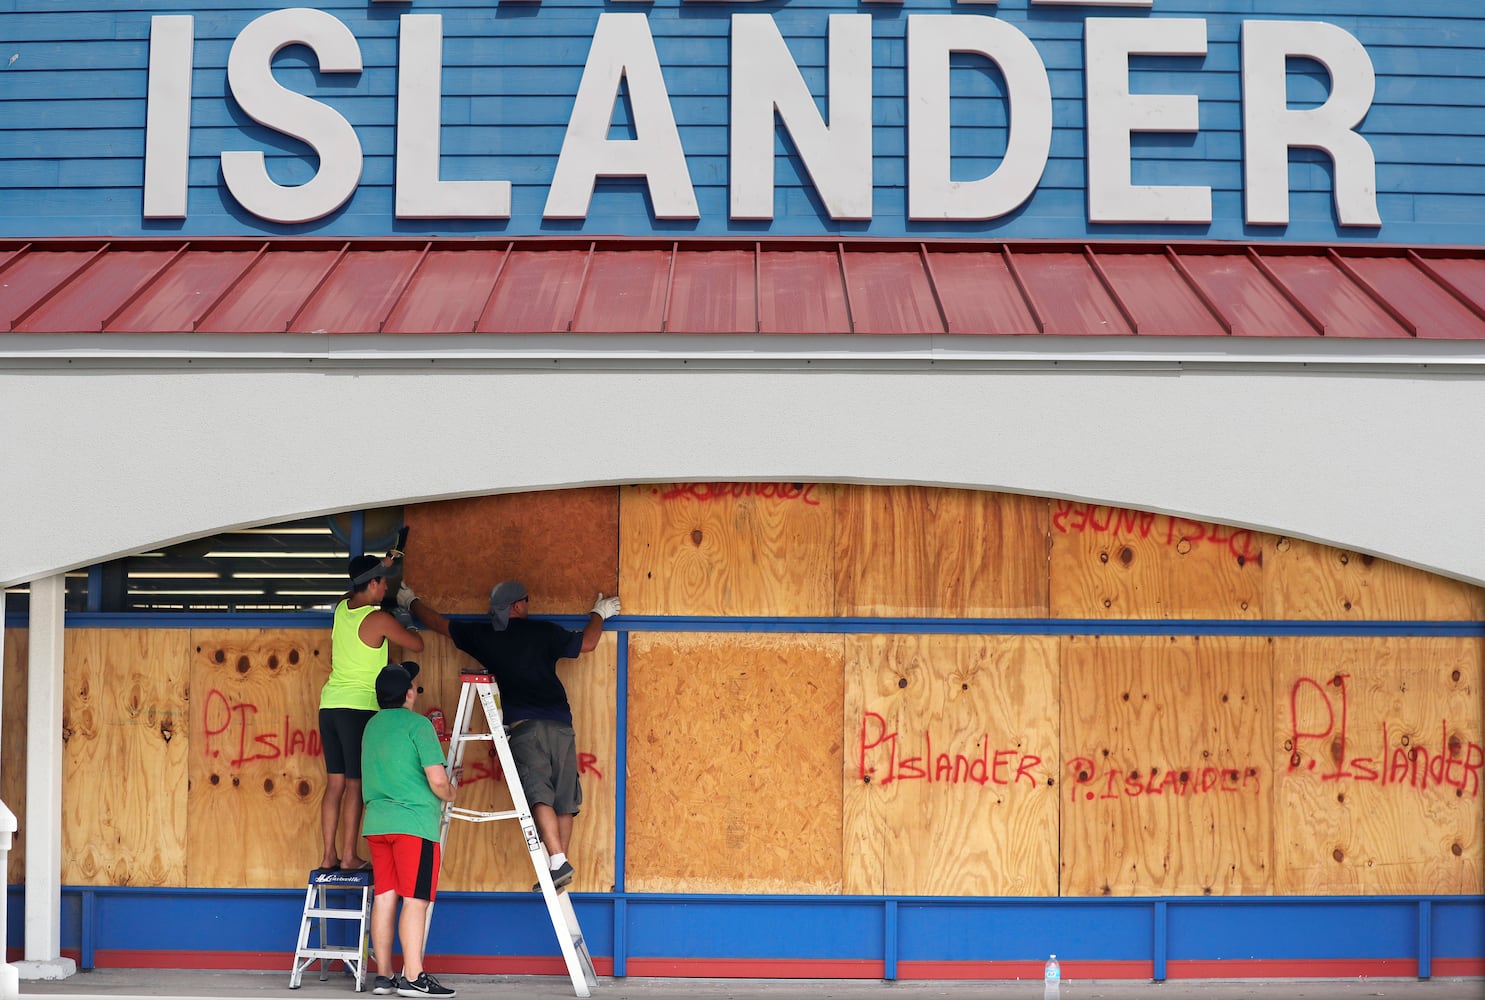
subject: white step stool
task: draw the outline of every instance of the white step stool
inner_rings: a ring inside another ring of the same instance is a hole
[[[373,897],[373,874],[370,869],[351,871],[333,868],[312,870],[309,874],[304,906],[290,981],[290,989],[299,989],[303,972],[316,960],[321,961],[320,981],[328,980],[330,964],[336,960],[344,962],[347,971],[355,976],[355,992],[364,992],[369,944],[370,919]],[[355,921],[355,945],[338,946],[327,943],[330,921]],[[355,893],[358,900],[355,906],[333,907],[330,893]],[[316,945],[310,946],[310,937],[317,924]]]

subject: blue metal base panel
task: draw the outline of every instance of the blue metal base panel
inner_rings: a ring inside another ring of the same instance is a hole
[[[1393,961],[1415,964],[1423,977],[1437,960],[1473,975],[1485,973],[1485,896],[1071,899],[574,894],[575,908],[593,956],[612,960],[619,975],[627,962],[732,963],[738,967],[798,964],[880,969],[895,979],[899,961],[918,969],[963,967],[993,971],[1010,963],[1040,961],[1054,951],[1063,961],[1153,971],[1163,979],[1167,963]],[[95,953],[147,955],[168,952],[244,956],[244,969],[292,952],[304,898],[301,890],[227,890],[63,887],[61,945],[90,969]],[[559,953],[541,898],[535,894],[445,893],[437,901],[430,945],[439,955],[466,961],[546,959]],[[24,889],[15,885],[7,895],[8,947],[24,945]]]

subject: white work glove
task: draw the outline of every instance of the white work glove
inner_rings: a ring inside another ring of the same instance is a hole
[[[599,615],[602,619],[606,620],[620,613],[620,602],[618,596],[606,597],[601,593],[599,593],[591,612]]]
[[[405,610],[410,610],[412,603],[418,599],[416,594],[403,582],[399,587],[396,597],[397,606]]]

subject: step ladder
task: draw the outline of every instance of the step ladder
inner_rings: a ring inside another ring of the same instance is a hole
[[[466,745],[472,742],[491,742],[501,765],[512,800],[512,809],[501,811],[479,811],[446,804],[442,820],[440,843],[445,843],[450,822],[455,819],[477,823],[513,819],[519,822],[537,878],[576,996],[586,998],[597,984],[592,961],[567,892],[556,888],[552,882],[548,855],[538,833],[513,759],[493,677],[487,674],[462,674],[461,693],[450,738],[447,765],[450,782],[456,784],[456,776],[463,762]],[[470,724],[476,701],[482,706],[489,728],[489,733],[470,733]]]
[[[332,868],[312,870],[309,875],[300,927],[290,980],[290,989],[299,989],[303,972],[317,960],[321,962],[319,981],[328,980],[330,966],[335,959],[343,962],[348,972],[355,976],[355,992],[364,992],[369,944],[370,919],[373,899],[373,873],[369,870],[348,871]],[[329,942],[331,921],[355,922],[354,944],[338,946]],[[332,893],[338,896],[353,894],[358,901],[354,906],[336,907]],[[310,941],[313,934],[316,940],[312,947]]]

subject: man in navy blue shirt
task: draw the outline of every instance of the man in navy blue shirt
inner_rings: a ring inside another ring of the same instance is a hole
[[[529,619],[530,593],[520,581],[501,581],[491,592],[489,617],[483,621],[451,621],[416,595],[404,584],[398,592],[398,603],[421,625],[450,638],[459,649],[476,660],[498,683],[503,719],[510,732],[510,749],[538,831],[549,856],[553,883],[560,889],[573,881],[574,869],[566,855],[574,819],[582,800],[570,704],[555,669],[560,659],[577,657],[596,648],[606,620],[621,611],[618,598],[599,594],[584,629],[577,631],[565,629],[555,623]]]

